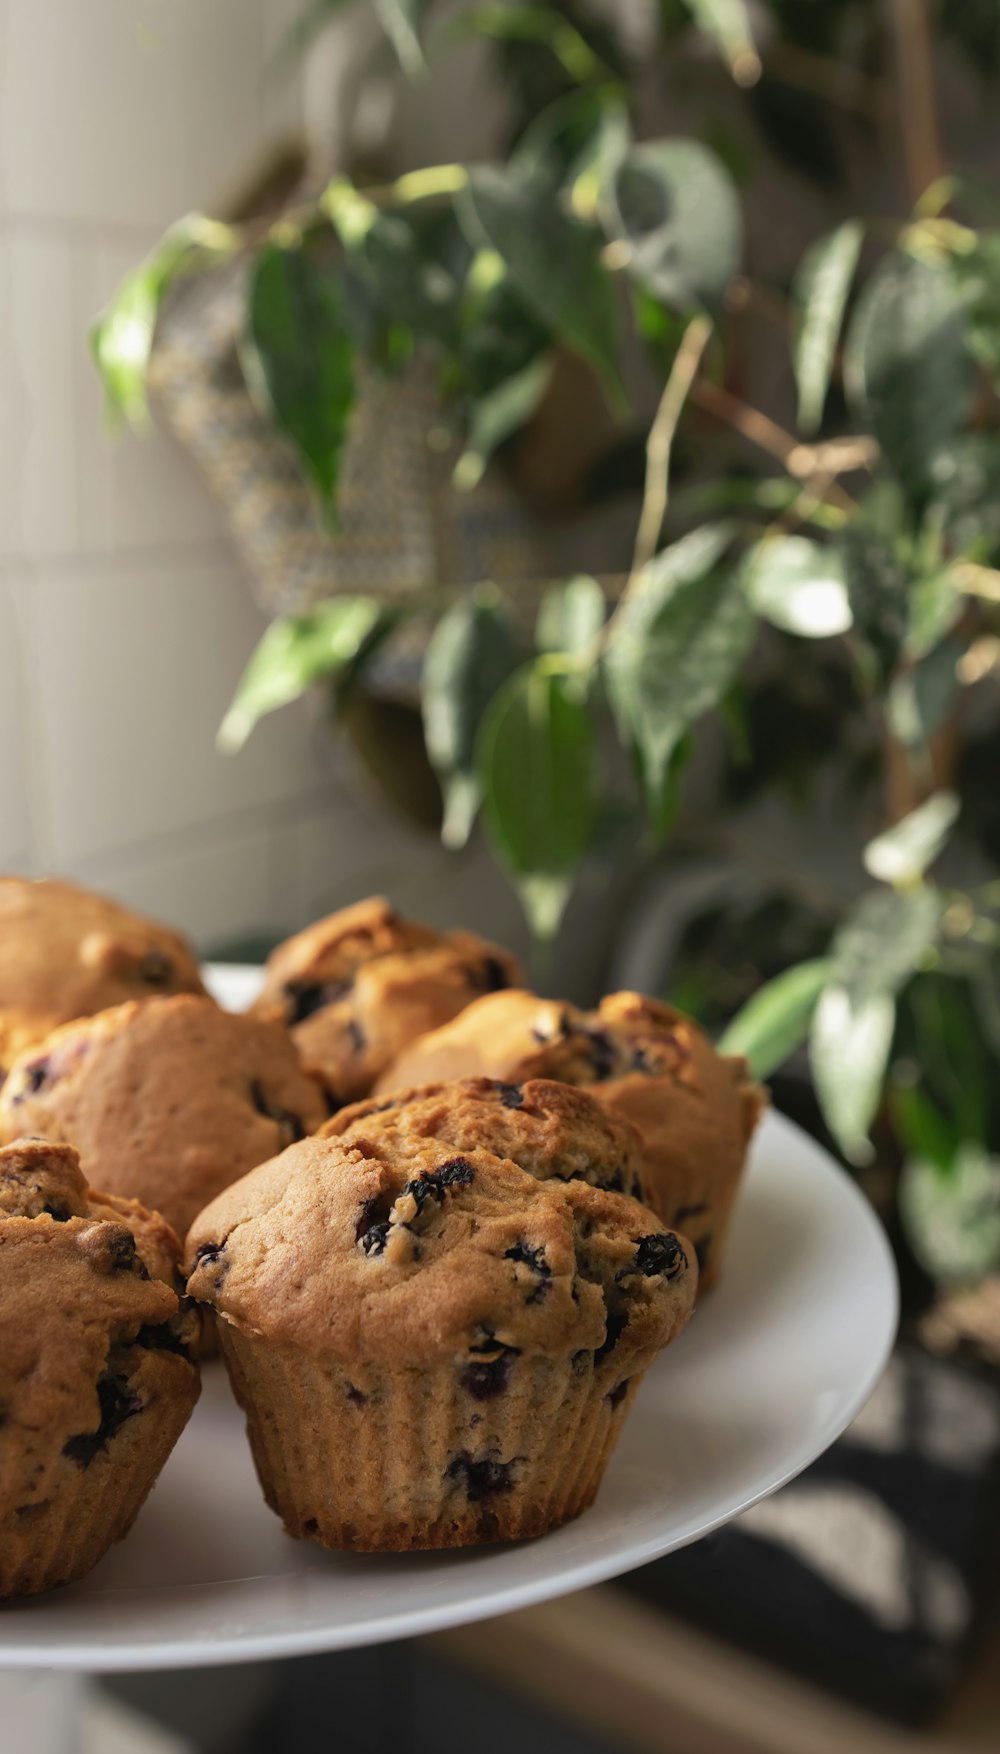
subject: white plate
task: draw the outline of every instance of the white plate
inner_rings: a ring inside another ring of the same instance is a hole
[[[0,1611],[0,1664],[103,1671],[178,1667],[298,1655],[401,1638],[502,1613],[610,1578],[700,1538],[791,1478],[828,1447],[865,1403],[883,1368],[897,1325],[897,1289],[893,1263],[880,1225],[851,1181],[813,1142],[783,1118],[770,1114],[761,1127],[736,1210],[724,1277],[680,1339],[648,1373],[594,1506],[575,1523],[532,1543],[446,1555],[342,1556],[287,1538],[261,1498],[238,1416],[219,1365],[207,1369],[202,1401],[133,1530],[82,1583]],[[245,997],[223,978],[212,989],[235,1006]]]

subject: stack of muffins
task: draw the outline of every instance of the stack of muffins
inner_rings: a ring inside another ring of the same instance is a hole
[[[698,1291],[716,1276],[733,1197],[763,1098],[740,1062],[721,1058],[691,1020],[647,998],[617,993],[589,1013],[524,992],[511,954],[466,932],[434,933],[374,898],[330,916],[277,948],[249,1015],[227,1014],[204,991],[191,949],[173,932],[65,883],[0,880],[0,1245],[8,1270],[0,1276],[0,1597],[27,1594],[82,1576],[129,1527],[182,1430],[198,1395],[199,1363],[218,1345],[240,1404],[265,1498],[292,1535],[358,1551],[442,1548],[543,1535],[590,1504],[645,1369],[687,1323]]]

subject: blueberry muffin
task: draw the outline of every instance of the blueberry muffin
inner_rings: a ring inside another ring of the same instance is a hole
[[[180,1250],[177,1239],[158,1215],[89,1189],[73,1147],[23,1139],[0,1150],[0,1598],[32,1594],[82,1576],[92,1568],[115,1540],[126,1534],[181,1432],[199,1395],[199,1374],[194,1358],[199,1318],[181,1309],[175,1287]]]
[[[186,941],[168,928],[147,920],[112,901],[63,881],[0,878],[0,1075],[15,1058],[61,1024],[151,993],[204,992],[197,963]]]
[[[466,931],[443,934],[398,916],[384,898],[370,898],[321,920],[276,948],[267,962],[265,988],[253,1008],[255,1015],[282,1021],[289,1027],[305,1065],[321,1077],[334,1107],[366,1095],[387,1063],[418,1036],[450,1020],[479,995],[509,987],[520,978],[520,969],[511,954]]]
[[[540,1178],[481,1145],[457,1152],[431,1135],[397,1150],[399,1135],[380,1156],[371,1142],[318,1137],[297,1145],[230,1188],[199,1216],[188,1239],[189,1294],[212,1309],[236,1396],[246,1413],[249,1437],[265,1496],[292,1535],[335,1547],[369,1551],[444,1548],[538,1536],[581,1513],[592,1501],[642,1375],[659,1350],[683,1329],[693,1306],[698,1271],[692,1249],[636,1200],[577,1179]]]
[[[584,1180],[597,1187],[629,1195],[648,1204],[640,1136],[628,1120],[581,1090],[552,1080],[534,1079],[518,1085],[484,1078],[472,1078],[400,1092],[395,1098],[371,1098],[342,1110],[321,1129],[321,1137],[340,1137],[349,1148],[405,1169],[414,1160],[422,1161],[429,1143],[440,1151],[484,1149],[513,1162],[537,1179]]]
[[[31,1132],[76,1144],[102,1189],[136,1198],[162,1212],[181,1237],[202,1207],[231,1182],[291,1143],[316,1130],[328,1114],[318,1083],[303,1071],[286,1030],[277,1024],[224,1012],[208,997],[180,996],[135,1001],[63,1027],[13,1064],[0,1095],[0,1139]]]
[[[546,1077],[585,1087],[628,1118],[642,1135],[648,1199],[664,1221],[691,1236],[698,1254],[703,1290],[716,1277],[729,1218],[749,1142],[765,1102],[764,1092],[749,1079],[743,1059],[720,1056],[699,1026],[672,1007],[627,991],[608,996],[589,1013],[518,990],[482,997],[457,1018],[400,1053],[375,1085],[379,1097],[419,1084],[479,1075],[517,1082]]]

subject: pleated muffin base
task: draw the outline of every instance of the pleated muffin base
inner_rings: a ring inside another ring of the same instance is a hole
[[[595,1367],[592,1353],[576,1354],[576,1362],[518,1356],[505,1386],[485,1396],[471,1392],[463,1369],[377,1371],[353,1382],[339,1364],[245,1335],[223,1319],[218,1323],[221,1346],[237,1399],[246,1414],[249,1440],[265,1497],[290,1534],[334,1548],[367,1551],[427,1550],[537,1537],[577,1516],[592,1503],[642,1372],[621,1383],[610,1359]]]
[[[113,1544],[128,1533],[183,1429],[201,1390],[198,1375],[187,1361],[166,1352],[148,1353],[129,1378],[129,1386],[139,1389],[144,1404],[84,1466],[63,1457],[50,1495],[38,1502],[13,1507],[0,1518],[0,1600],[35,1594],[85,1576]]]

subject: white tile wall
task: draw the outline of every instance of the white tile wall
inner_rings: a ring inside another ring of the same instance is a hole
[[[0,0],[0,869],[66,871],[177,921],[204,944],[304,922],[307,904],[360,864],[357,819],[334,779],[332,739],[307,710],[291,709],[264,723],[240,756],[217,755],[213,738],[239,675],[264,625],[226,539],[224,521],[186,459],[165,434],[108,436],[86,340],[90,323],[117,283],[174,217],[193,206],[216,207],[260,169],[268,144],[284,139],[300,120],[301,80],[265,72],[298,0]],[[300,826],[305,821],[332,826],[335,849]]]

